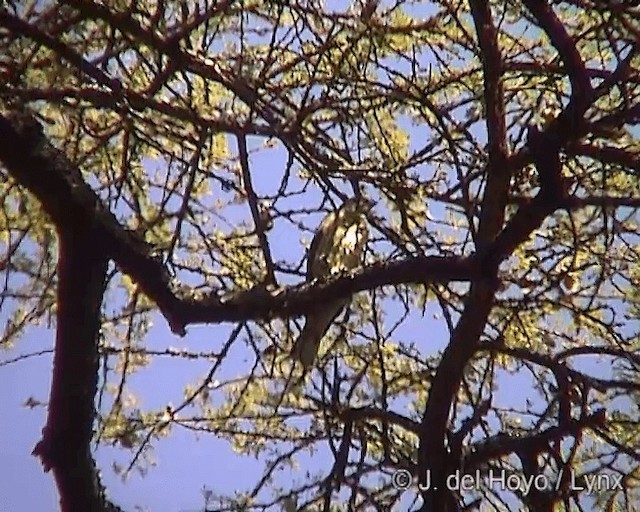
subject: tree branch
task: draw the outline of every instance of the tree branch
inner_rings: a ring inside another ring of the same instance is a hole
[[[101,323],[101,307],[104,291],[108,261],[102,251],[100,240],[93,235],[88,224],[83,229],[77,223],[74,230],[58,227],[59,239],[56,341],[47,422],[43,430],[43,436],[34,449],[33,454],[39,456],[46,471],[52,470],[60,496],[61,512],[85,511],[90,512],[121,511],[106,499],[97,468],[90,449],[95,417],[94,397],[97,389],[98,367],[98,339]]]
[[[36,196],[56,226],[68,226],[72,231],[80,219],[90,224],[93,235],[100,240],[105,257],[113,260],[124,273],[130,276],[144,294],[155,302],[174,333],[184,335],[186,326],[191,323],[204,322],[216,323],[266,319],[304,314],[317,306],[318,301],[349,296],[356,292],[388,285],[435,282],[464,281],[482,278],[481,269],[472,257],[412,257],[388,263],[372,265],[353,275],[338,277],[323,283],[312,283],[272,290],[260,288],[239,293],[229,298],[220,298],[214,294],[203,300],[185,299],[177,296],[171,289],[167,272],[161,260],[153,256],[151,247],[121,226],[113,214],[104,208],[99,198],[83,180],[79,170],[58,151],[49,144],[36,121],[27,113],[16,113],[6,117],[0,116],[0,160],[6,165],[14,179]]]

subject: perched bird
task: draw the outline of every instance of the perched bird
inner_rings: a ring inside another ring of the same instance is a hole
[[[363,197],[350,198],[337,210],[327,215],[320,225],[312,241],[307,258],[307,282],[328,277],[342,272],[354,270],[360,265],[362,256],[368,237],[366,214],[373,204]],[[350,296],[324,302],[307,315],[304,327],[296,341],[292,351],[292,357],[301,362],[304,372],[313,364],[322,338],[338,315],[350,301]]]

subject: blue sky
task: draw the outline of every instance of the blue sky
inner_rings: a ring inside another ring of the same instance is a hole
[[[196,512],[205,504],[200,492],[203,485],[218,493],[229,493],[236,489],[249,489],[260,475],[261,466],[251,457],[241,457],[234,453],[227,443],[209,434],[200,436],[197,442],[191,432],[174,427],[170,438],[154,442],[154,455],[158,463],[144,478],[134,471],[125,483],[111,469],[111,463],[116,462],[127,466],[131,453],[108,447],[98,448],[97,459],[103,471],[103,482],[114,502],[131,512],[139,505],[155,512]],[[0,421],[0,455],[4,468],[9,468],[0,480],[0,510],[56,510],[58,498],[51,475],[43,473],[39,460],[29,454],[40,437],[46,418],[46,407],[27,408],[22,405],[30,397],[44,403],[48,400],[52,353],[46,353],[0,367],[0,406],[5,420]],[[209,370],[211,363],[158,357],[148,366],[130,377],[128,384],[140,399],[140,408],[162,410],[168,403],[177,404],[182,401],[184,387],[201,379]],[[186,338],[179,339],[169,332],[163,319],[156,317],[154,327],[145,340],[149,348],[160,349],[168,347],[187,348],[193,352],[217,350],[230,332],[231,326],[190,326]],[[413,315],[397,332],[398,339],[415,342],[423,354],[429,354],[446,346],[447,335],[443,321],[432,316],[431,308],[424,317]],[[252,168],[259,170],[254,175],[256,191],[260,194],[273,194],[276,189],[285,161],[283,150],[275,149],[252,157]],[[269,233],[274,259],[299,260],[304,250],[297,236],[291,236],[291,227],[283,222]],[[1,353],[0,362],[20,355],[53,349],[54,330],[42,328],[32,328],[15,348]],[[502,374],[494,402],[506,406],[522,405],[524,398],[523,390],[531,385],[530,377],[523,372],[516,375]],[[241,342],[234,347],[234,352],[215,378],[222,380],[243,373],[247,363],[243,361],[244,353]],[[607,368],[607,361],[583,363],[592,373],[604,375]],[[320,196],[313,191],[300,199],[289,199],[285,201],[317,201]],[[412,138],[423,139],[428,135],[422,127],[412,128]],[[248,206],[233,208],[237,215],[247,218]],[[321,219],[316,217],[303,219],[308,228]],[[443,210],[436,207],[431,212],[436,216],[444,215]],[[0,315],[0,326],[7,320],[3,311]],[[320,453],[321,462],[329,462],[327,455]],[[302,478],[304,466],[296,477]]]
[[[114,502],[129,510],[140,504],[153,511],[196,511],[204,504],[200,491],[203,485],[221,493],[250,488],[260,476],[260,467],[252,457],[241,457],[234,453],[226,442],[204,434],[196,442],[192,433],[175,427],[170,437],[155,443],[154,455],[158,463],[143,478],[134,469],[126,483],[110,469],[114,461],[127,467],[131,453],[103,446],[97,451],[97,459],[103,471],[103,480]],[[56,510],[57,495],[51,475],[43,473],[39,460],[29,454],[39,439],[46,420],[46,406],[30,408],[22,406],[29,396],[42,403],[47,403],[51,374],[52,352],[42,355],[33,356],[0,368],[0,406],[5,418],[0,424],[0,456],[5,467],[11,468],[0,481],[0,502],[5,510]],[[207,374],[211,363],[158,356],[145,368],[129,377],[128,386],[140,399],[141,408],[160,410],[169,403],[177,404],[182,400],[184,387]],[[189,326],[187,337],[180,339],[171,334],[161,318],[157,318],[155,324],[146,340],[150,349],[185,348],[195,352],[216,350],[225,339],[230,326]],[[2,353],[2,360],[9,360],[21,354],[35,353],[53,348],[54,329],[31,328],[14,349]],[[402,327],[402,338],[418,338],[423,329],[431,332],[427,342],[441,348],[446,344],[442,323],[427,318],[420,320],[414,318]],[[218,375],[218,379],[232,378],[240,371],[244,349],[237,343],[238,350],[231,356]],[[289,239],[290,250],[300,250],[296,241]],[[283,244],[278,248],[286,253],[288,247]],[[425,322],[432,324],[429,329],[424,329]],[[320,454],[325,464],[329,459]]]
[[[210,434],[201,435],[195,441],[193,433],[175,427],[169,438],[154,442],[154,454],[157,464],[143,477],[133,470],[125,483],[110,467],[114,461],[126,468],[132,453],[109,447],[100,447],[97,452],[97,460],[103,472],[103,480],[113,501],[129,511],[140,505],[152,511],[191,512],[203,507],[204,502],[201,492],[203,485],[219,493],[227,493],[252,487],[260,476],[261,466],[251,457],[239,457],[226,443]],[[0,503],[8,510],[56,510],[57,496],[52,476],[43,472],[39,460],[30,455],[46,420],[46,407],[42,405],[32,408],[22,406],[29,397],[46,404],[50,385],[52,356],[52,352],[27,358],[0,368],[0,403],[6,419],[0,423],[0,456],[11,469],[0,481]],[[128,388],[139,397],[141,409],[162,410],[168,403],[177,404],[182,401],[184,386],[202,380],[212,363],[157,356],[151,363],[128,378]],[[229,325],[212,326],[204,325],[189,326],[187,337],[179,338],[171,334],[162,318],[155,314],[154,325],[145,340],[148,349],[185,348],[194,352],[218,350],[232,329]],[[433,311],[430,307],[425,319],[413,316],[402,325],[397,334],[402,339],[414,340],[418,345],[428,344],[432,350],[446,346],[446,333],[443,323],[432,318]],[[55,333],[53,329],[31,328],[13,349],[2,353],[2,360],[53,348]],[[283,152],[270,151],[252,157],[252,166],[270,171],[255,173],[255,186],[259,194],[273,193],[273,174],[283,168]],[[304,249],[288,227],[277,226],[269,233],[274,259],[302,257]],[[216,376],[220,381],[246,372],[245,351],[243,343],[236,343],[230,356]],[[330,468],[328,455],[320,450],[313,466]],[[303,218],[309,227],[320,219]],[[301,482],[305,469],[304,465],[296,477]],[[0,324],[4,324],[6,313],[0,314]],[[244,217],[234,206],[235,214]],[[423,332],[430,332],[428,338],[423,337]]]
[[[261,466],[251,457],[241,457],[234,453],[226,442],[204,434],[195,441],[193,433],[175,427],[170,438],[154,442],[154,455],[158,464],[143,477],[134,470],[126,483],[111,470],[111,463],[116,462],[126,467],[132,454],[114,448],[102,447],[97,451],[97,459],[103,471],[103,481],[112,499],[128,511],[140,506],[159,512],[198,511],[205,503],[200,491],[204,485],[218,493],[230,493],[236,490],[251,488],[259,477]],[[57,510],[57,495],[51,475],[43,473],[40,462],[29,454],[40,437],[46,417],[46,407],[27,408],[22,405],[30,396],[45,404],[48,398],[51,373],[51,352],[22,360],[0,368],[0,406],[5,419],[0,424],[0,457],[5,468],[11,468],[0,481],[0,503],[5,510]],[[139,397],[141,409],[162,410],[168,403],[177,404],[182,400],[184,387],[204,377],[212,363],[164,357],[157,357],[150,365],[131,376],[128,381],[129,388]],[[205,352],[218,349],[230,331],[231,326],[190,326],[186,337],[181,339],[170,334],[163,319],[156,316],[154,326],[146,339],[149,348],[158,350],[169,347]],[[426,316],[412,315],[396,334],[398,339],[414,341],[424,354],[440,350],[448,343],[444,322],[433,318],[434,308],[429,308]],[[509,375],[503,372],[493,404],[524,407],[524,389],[529,389],[532,381],[527,373]],[[2,353],[2,360],[53,348],[54,330],[32,327],[14,349]],[[270,234],[274,257],[291,259],[294,254],[302,255],[303,249],[296,237],[288,236],[290,230],[276,227]],[[242,343],[235,343],[234,352],[216,377],[221,380],[237,376],[246,366]],[[275,172],[282,168],[282,155],[273,150],[269,156],[260,155],[252,162],[256,167]],[[265,181],[273,174],[257,172],[255,186],[259,193],[269,193],[273,182]],[[328,467],[329,456],[321,450],[313,466]],[[587,364],[593,374],[604,373],[606,362]],[[296,477],[303,478],[304,465]],[[0,315],[0,323],[4,324],[5,317]]]

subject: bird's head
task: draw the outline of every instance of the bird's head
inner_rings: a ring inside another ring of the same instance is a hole
[[[356,222],[362,216],[366,216],[367,214],[372,208],[374,204],[370,199],[363,196],[359,196],[347,199],[341,208],[339,214],[347,223]]]

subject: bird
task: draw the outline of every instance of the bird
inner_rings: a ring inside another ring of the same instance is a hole
[[[355,270],[359,267],[368,238],[368,228],[366,220],[366,214],[372,206],[371,201],[361,195],[346,200],[341,207],[330,213],[324,218],[314,236],[308,252],[306,279],[308,283],[318,279],[324,279],[343,272]],[[322,339],[334,320],[349,303],[352,297],[343,297],[324,302],[306,315],[305,324],[294,344],[291,354],[293,359],[300,362],[305,373],[314,362]]]

